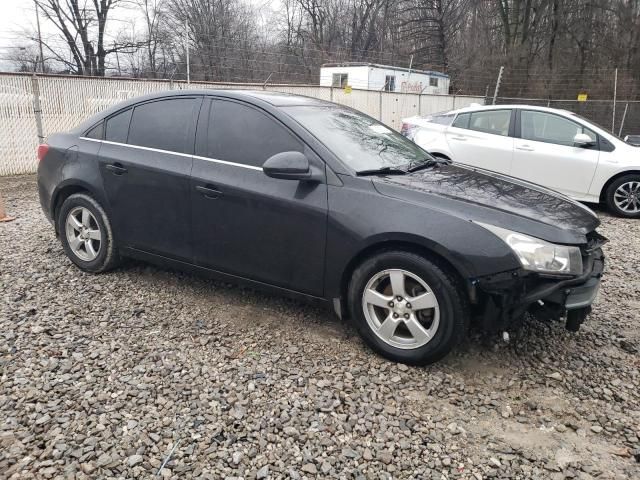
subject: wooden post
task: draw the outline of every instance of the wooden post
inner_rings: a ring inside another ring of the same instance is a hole
[[[5,206],[4,205],[4,201],[1,192],[0,193],[0,222],[7,222],[11,221],[15,219],[15,217],[11,217],[6,214]]]

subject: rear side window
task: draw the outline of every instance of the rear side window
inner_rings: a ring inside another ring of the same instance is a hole
[[[100,122],[100,123],[92,128],[84,134],[84,137],[98,140],[102,140],[103,136],[103,130],[104,122]]]
[[[128,110],[115,115],[106,120],[105,135],[104,140],[121,143],[126,143],[129,126],[132,110],[128,108]]]
[[[261,167],[266,160],[273,155],[287,151],[303,151],[303,145],[296,137],[274,119],[267,115],[251,107],[230,101],[217,100],[212,102],[209,114],[209,124],[204,155],[211,158],[253,166]]]
[[[190,127],[194,119],[195,109],[197,100],[193,98],[178,98],[161,100],[143,104],[135,107],[129,131],[128,144],[181,153],[187,153],[191,151],[190,144]]]
[[[508,136],[511,114],[511,110],[488,110],[490,111],[473,112],[471,115],[468,128],[471,130],[503,136]]]

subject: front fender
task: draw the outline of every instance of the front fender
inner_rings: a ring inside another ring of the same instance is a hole
[[[399,245],[414,246],[421,250],[426,250],[442,258],[452,265],[463,278],[475,278],[478,272],[472,263],[451,251],[448,247],[422,235],[411,233],[395,231],[376,234],[367,238],[363,241],[354,258],[362,257],[364,253],[386,245]]]
[[[379,194],[366,179],[343,177],[344,187],[329,187],[329,212],[326,251],[325,290],[327,299],[341,296],[343,274],[351,269],[365,253],[374,247],[395,244],[414,245],[421,249],[425,249],[444,259],[453,266],[462,278],[471,279],[519,268],[520,263],[508,246],[491,232],[474,223],[446,212]]]

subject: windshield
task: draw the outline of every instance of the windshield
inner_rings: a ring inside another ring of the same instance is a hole
[[[357,172],[389,168],[405,168],[428,159],[432,158],[428,153],[400,134],[371,118],[354,110],[339,106],[296,106],[282,109],[297,121],[325,145],[342,161]]]

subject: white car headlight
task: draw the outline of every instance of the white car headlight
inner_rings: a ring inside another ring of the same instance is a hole
[[[557,274],[569,274],[578,275],[582,273],[583,269],[581,252],[579,247],[573,246],[558,245],[530,236],[491,225],[475,222],[490,231],[503,240],[514,252],[525,269],[544,273]]]

